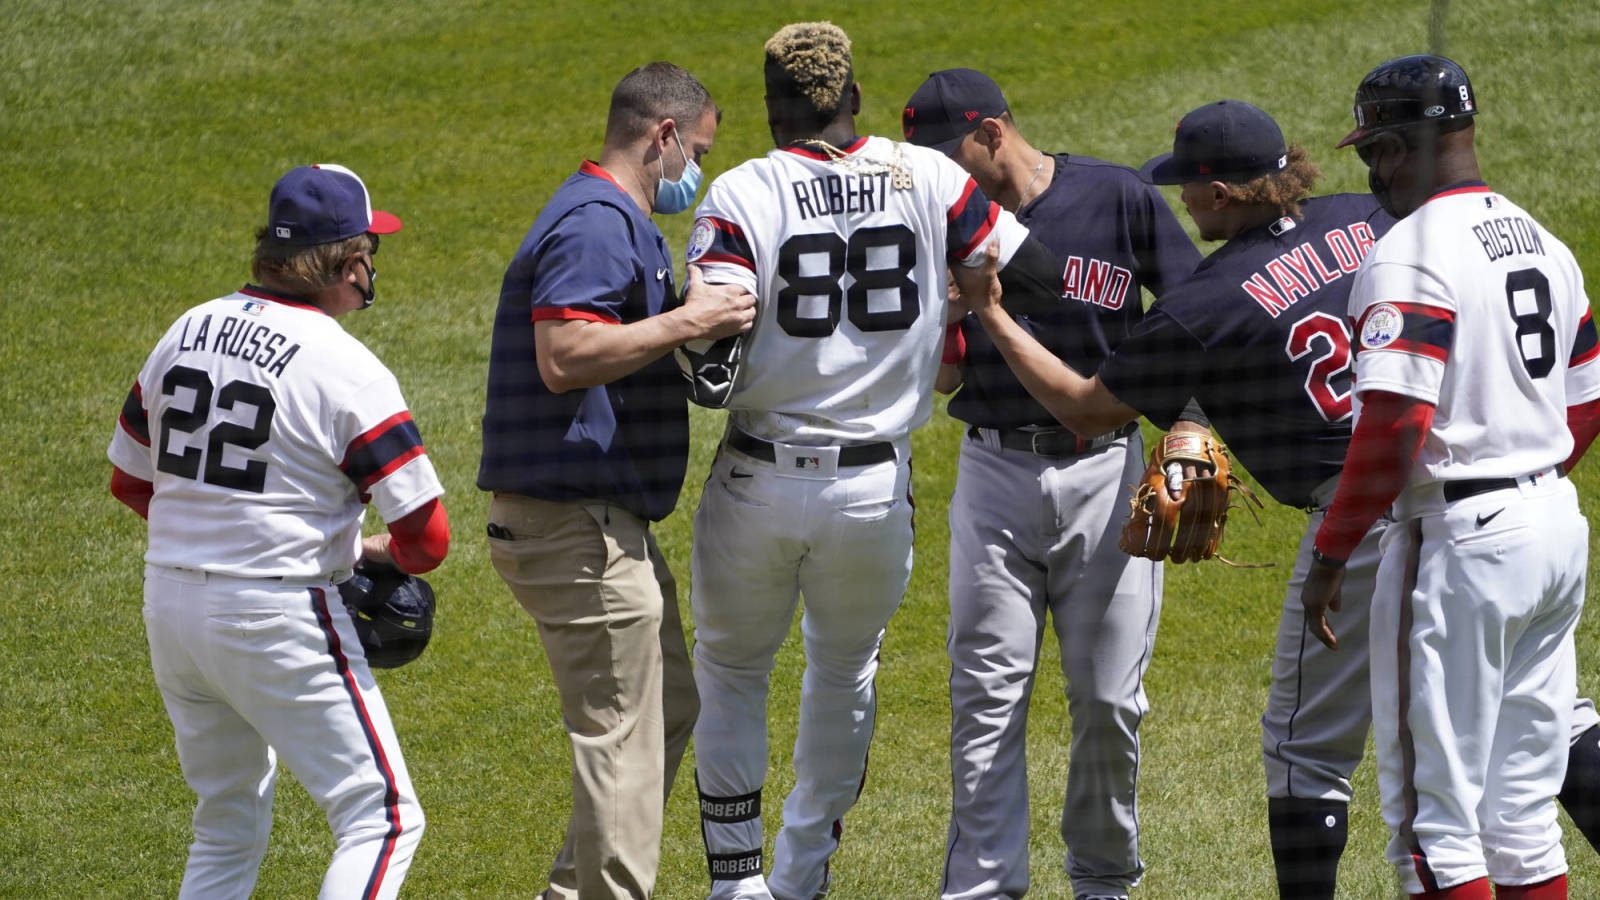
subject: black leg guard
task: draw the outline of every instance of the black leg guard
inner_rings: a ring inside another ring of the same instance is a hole
[[[1557,798],[1592,846],[1600,853],[1600,724],[1587,730],[1570,748],[1567,775]]]
[[[1338,865],[1347,840],[1348,804],[1340,801],[1290,798],[1269,798],[1269,829],[1280,900],[1330,900],[1334,899]]]

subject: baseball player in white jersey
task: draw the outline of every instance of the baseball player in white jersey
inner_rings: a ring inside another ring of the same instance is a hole
[[[1302,600],[1314,635],[1334,647],[1341,565],[1362,531],[1392,502],[1396,522],[1385,534],[1371,611],[1371,678],[1382,812],[1391,832],[1387,854],[1409,895],[1427,897],[1505,899],[1567,897],[1566,866],[1554,798],[1563,787],[1576,698],[1574,630],[1584,600],[1588,530],[1566,473],[1600,428],[1600,352],[1579,269],[1567,248],[1523,210],[1482,183],[1473,147],[1475,99],[1464,71],[1438,55],[1388,60],[1368,74],[1356,92],[1356,128],[1342,144],[1357,146],[1379,202],[1402,220],[1378,242],[1352,284],[1349,312],[1357,327],[1357,422],[1341,484],[1318,534]]]
[[[378,234],[397,231],[399,219],[372,209],[361,179],[344,167],[325,165],[292,169],[273,189],[268,224],[258,235],[251,285],[183,313],[155,346],[128,396],[109,448],[113,494],[149,520],[144,612],[155,678],[172,722],[183,776],[197,796],[194,832],[180,897],[249,897],[267,846],[277,761],[280,756],[326,814],[337,844],[321,887],[321,897],[395,897],[425,825],[389,716],[336,583],[348,577],[359,556],[419,573],[439,564],[450,540],[440,485],[394,377],[370,351],[342,329],[336,318],[372,303]],[[369,500],[389,525],[388,533],[361,538],[361,520]]]
[[[860,90],[852,81],[848,37],[831,23],[786,25],[766,45],[767,103],[776,149],[717,178],[698,210],[687,257],[711,282],[741,285],[759,297],[757,321],[746,340],[731,396],[729,424],[695,518],[691,602],[696,627],[695,673],[702,703],[694,743],[703,828],[714,897],[810,899],[826,889],[843,818],[862,788],[874,717],[874,678],[883,632],[909,581],[913,543],[908,432],[928,419],[945,324],[947,264],[982,263],[985,242],[996,237],[1013,276],[1032,271],[1052,302],[1059,293],[1059,264],[1010,215],[988,200],[965,172],[939,152],[854,133]],[[767,767],[766,718],[768,676],[803,593],[806,664],[794,760],[796,785],[786,800],[769,879],[763,879],[761,793]]]

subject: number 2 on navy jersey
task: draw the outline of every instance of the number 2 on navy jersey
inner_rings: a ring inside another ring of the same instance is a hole
[[[833,232],[802,234],[789,238],[779,249],[777,271],[786,284],[777,295],[777,319],[784,332],[796,337],[824,338],[833,333],[846,306],[849,321],[863,332],[907,330],[920,315],[918,287],[910,275],[917,263],[915,235],[905,225],[894,225],[856,229],[846,241]],[[868,304],[870,290],[897,290],[898,304],[891,309],[871,310]],[[800,296],[827,297],[827,317],[801,316]],[[802,258],[825,258],[826,270],[817,273],[814,260],[810,267],[814,274],[802,274]],[[852,278],[847,292],[841,283],[845,273]]]
[[[1305,383],[1305,389],[1312,403],[1327,422],[1337,422],[1352,415],[1351,393],[1348,387],[1351,356],[1349,331],[1341,320],[1327,313],[1315,312],[1291,325],[1285,349],[1290,359],[1297,361],[1311,353],[1321,352],[1311,360]],[[1341,378],[1347,388],[1342,392],[1335,388],[1334,381]]]
[[[267,441],[276,403],[267,388],[245,381],[230,381],[215,393],[216,408],[229,411],[242,404],[254,407],[256,416],[249,424],[224,420],[211,427],[205,450],[191,445],[178,454],[169,450],[172,432],[196,434],[208,424],[213,401],[213,385],[208,374],[201,370],[179,365],[170,369],[162,379],[162,395],[176,396],[180,388],[187,388],[193,392],[192,406],[186,410],[171,406],[162,413],[157,469],[179,477],[201,480],[208,484],[256,493],[263,492],[267,465],[263,460],[249,460],[241,467],[226,465],[225,455],[228,445],[251,451]]]

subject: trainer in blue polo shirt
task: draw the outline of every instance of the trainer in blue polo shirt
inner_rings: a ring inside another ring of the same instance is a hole
[[[565,846],[555,853],[546,897],[649,896],[658,866],[663,803],[696,718],[698,702],[679,619],[676,586],[648,527],[672,511],[683,481],[689,445],[685,382],[670,354],[684,341],[723,338],[750,329],[755,297],[728,286],[706,286],[692,268],[682,303],[674,295],[670,250],[649,214],[682,212],[692,204],[700,178],[699,160],[712,146],[720,114],[704,87],[687,71],[668,63],[652,63],[626,75],[613,92],[601,159],[585,163],[556,192],[530,229],[505,275],[494,325],[478,486],[494,494],[489,513],[490,552],[497,571],[536,622],[559,694],[572,747],[574,806]]]

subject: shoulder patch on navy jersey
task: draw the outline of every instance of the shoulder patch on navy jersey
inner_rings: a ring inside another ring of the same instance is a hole
[[[1403,327],[1403,315],[1397,307],[1389,303],[1379,303],[1369,310],[1362,325],[1360,338],[1362,347],[1369,350],[1380,349],[1389,345],[1399,338]]]

